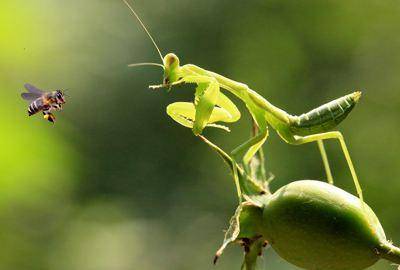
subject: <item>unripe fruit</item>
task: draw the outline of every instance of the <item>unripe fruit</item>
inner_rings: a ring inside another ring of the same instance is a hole
[[[283,187],[267,198],[263,210],[261,233],[278,254],[290,263],[308,270],[353,270],[364,269],[372,265],[381,258],[387,259],[400,264],[400,250],[389,243],[378,219],[372,210],[366,204],[362,205],[358,198],[332,185],[320,181],[304,180],[291,183]]]

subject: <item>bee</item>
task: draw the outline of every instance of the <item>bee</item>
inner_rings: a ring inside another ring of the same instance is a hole
[[[28,115],[30,116],[42,111],[45,119],[53,123],[54,123],[56,119],[54,115],[51,111],[53,110],[58,111],[62,110],[63,106],[65,103],[65,94],[62,90],[58,90],[47,92],[41,90],[30,84],[25,84],[24,86],[28,93],[22,93],[21,96],[24,100],[31,102],[28,107]]]

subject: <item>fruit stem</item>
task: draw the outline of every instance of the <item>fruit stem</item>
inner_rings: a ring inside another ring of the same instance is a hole
[[[392,262],[400,265],[400,248],[399,248],[388,242],[383,244],[382,244],[379,250],[379,254],[381,258],[383,258]]]

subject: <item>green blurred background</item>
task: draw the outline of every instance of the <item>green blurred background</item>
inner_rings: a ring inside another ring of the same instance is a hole
[[[126,63],[159,61],[155,49],[121,0],[34,0],[0,0],[0,269],[60,270],[197,269],[239,269],[242,258],[240,247],[230,247],[215,268],[211,265],[213,254],[221,243],[228,220],[236,206],[234,186],[224,163],[188,130],[173,122],[165,113],[165,107],[172,101],[193,99],[193,88],[182,87],[169,92],[148,90],[147,85],[161,83],[161,70],[155,67],[127,68]],[[213,0],[135,0],[134,5],[164,52],[174,51],[184,63],[192,63],[246,83],[276,105],[293,114],[298,114],[357,89],[364,89],[364,98],[340,128],[346,139],[368,202],[379,216],[389,238],[400,244],[400,214],[398,210],[400,186],[399,156],[400,76],[400,3],[396,1],[297,1],[259,0],[243,1]],[[276,175],[272,190],[296,179],[324,179],[325,175],[316,144],[297,146],[287,145],[273,131],[266,145],[267,169]],[[44,89],[68,88],[70,97],[64,111],[57,114],[58,122],[53,126],[38,116],[27,118],[27,103],[20,98],[25,81]],[[244,114],[240,122],[232,125],[230,134],[217,130],[206,130],[206,135],[228,151],[249,136],[249,116]],[[327,148],[337,185],[354,193],[351,177],[337,142],[327,142]],[[270,248],[262,261],[262,269],[298,269],[281,260]],[[388,262],[380,262],[370,269],[394,269]]]

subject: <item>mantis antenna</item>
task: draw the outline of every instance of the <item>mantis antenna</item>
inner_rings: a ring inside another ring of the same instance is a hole
[[[129,64],[128,67],[146,66],[158,66],[164,69],[164,66],[162,64],[156,63],[132,63],[134,64]]]
[[[149,37],[157,50],[162,61],[163,63],[163,58],[162,54],[155,41],[140,18],[137,13],[136,13],[132,7],[127,1],[128,0],[123,0],[123,1],[131,11],[132,13],[136,18],[139,22],[142,27]],[[148,64],[152,65],[154,63],[143,63],[137,65],[145,65],[143,64],[150,65]],[[131,66],[133,65],[128,65]]]

